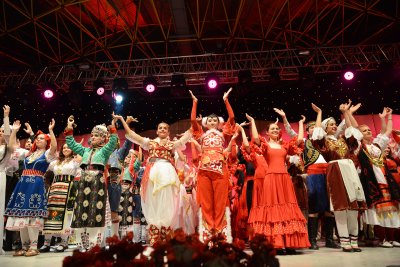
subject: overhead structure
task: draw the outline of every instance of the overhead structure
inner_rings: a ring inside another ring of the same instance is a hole
[[[207,77],[211,72],[218,76],[220,84],[233,84],[238,82],[239,72],[244,71],[251,72],[252,83],[271,81],[277,78],[272,73],[278,71],[281,80],[289,80],[298,79],[300,74],[306,69],[311,70],[313,74],[336,73],[342,72],[344,66],[351,65],[359,71],[369,71],[379,69],[382,64],[390,63],[400,65],[400,43],[394,44],[366,45],[331,47],[323,47],[304,50],[296,49],[291,49],[218,54],[210,54],[187,56],[130,60],[97,62],[96,64],[87,64],[83,67],[74,64],[66,65],[58,65],[46,67],[39,71],[28,70],[21,72],[0,72],[0,86],[12,85],[21,86],[25,84],[35,84],[39,85],[51,83],[60,88],[68,88],[71,82],[78,81],[82,82],[87,90],[93,90],[98,80],[102,81],[106,90],[110,90],[116,79],[122,79],[127,82],[126,89],[135,89],[143,88],[143,82],[145,78],[151,76],[156,79],[159,87],[170,87],[173,76],[177,73],[185,74],[186,86],[203,85]]]

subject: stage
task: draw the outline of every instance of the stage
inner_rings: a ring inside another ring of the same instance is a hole
[[[302,250],[300,255],[282,256],[277,256],[281,266],[288,267],[318,267],[316,266],[332,267],[345,266],[350,264],[351,267],[364,266],[362,267],[398,266],[400,267],[400,248],[382,248],[378,247],[372,248],[363,248],[363,252],[359,253],[345,253],[340,250],[328,249],[324,247],[317,251],[307,250]],[[62,266],[62,261],[64,257],[71,255],[71,252],[57,253],[52,253],[52,252],[39,255],[35,257],[13,257],[11,252],[9,252],[5,255],[0,256],[0,267],[13,267],[17,266],[32,267],[45,267],[50,266],[55,267]]]

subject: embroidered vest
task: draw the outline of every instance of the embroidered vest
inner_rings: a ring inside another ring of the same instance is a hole
[[[346,143],[345,139],[341,138],[337,140],[334,140],[327,138],[326,141],[327,148],[331,151],[335,151],[340,158],[341,159],[345,158],[345,157],[348,153],[349,149]]]
[[[314,147],[311,140],[307,139],[306,141],[305,139],[305,144],[302,156],[303,158],[304,166],[305,168],[310,165],[316,162],[320,154],[320,152],[316,149]]]
[[[173,147],[173,143],[169,141],[166,144],[162,145],[157,142],[153,140],[149,141],[149,159],[154,158],[159,158],[167,160],[171,162],[172,164],[174,161],[174,159],[172,151]]]
[[[225,160],[223,153],[224,138],[222,134],[218,131],[214,130],[211,130],[206,132],[203,136],[201,141],[202,149],[203,150],[200,162],[200,169],[212,171],[217,172],[221,174],[223,173],[223,167]]]

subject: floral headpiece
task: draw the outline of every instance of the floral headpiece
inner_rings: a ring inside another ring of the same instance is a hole
[[[96,133],[103,137],[106,137],[108,133],[107,127],[103,124],[99,125],[97,125],[92,129],[92,133]]]

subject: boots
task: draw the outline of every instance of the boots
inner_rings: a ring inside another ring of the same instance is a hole
[[[329,248],[341,249],[340,248],[342,247],[334,241],[333,236],[333,232],[335,228],[335,218],[333,217],[325,217],[325,233],[326,239],[325,246]]]
[[[317,244],[318,223],[318,217],[308,217],[308,229],[309,241],[311,245],[309,248],[310,249],[314,250],[318,250],[319,248]]]

